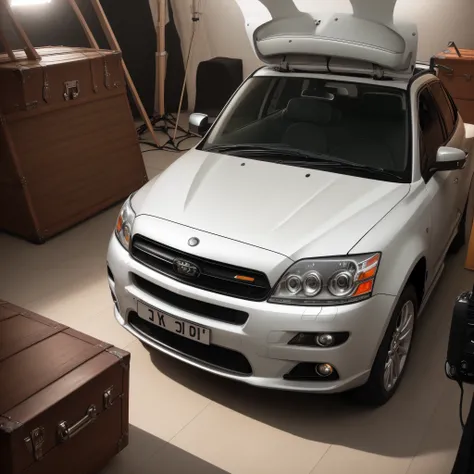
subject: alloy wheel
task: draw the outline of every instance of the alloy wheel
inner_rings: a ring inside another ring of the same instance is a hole
[[[389,392],[393,390],[401,376],[405,367],[411,344],[413,335],[415,319],[415,307],[413,301],[409,300],[403,306],[398,317],[395,329],[392,336],[387,357],[385,364],[384,377],[384,389]]]

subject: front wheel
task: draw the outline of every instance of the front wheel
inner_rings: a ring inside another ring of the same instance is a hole
[[[417,295],[415,289],[412,285],[408,285],[404,290],[397,304],[391,321],[376,356],[369,379],[365,385],[354,391],[354,395],[359,402],[373,406],[380,406],[388,402],[396,391],[403,377],[409,358],[415,326],[418,304]]]

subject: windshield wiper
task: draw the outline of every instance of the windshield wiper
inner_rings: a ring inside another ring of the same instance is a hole
[[[269,160],[276,156],[283,156],[312,159],[309,155],[301,151],[292,148],[279,145],[280,146],[275,146],[263,144],[241,144],[237,145],[216,145],[203,149],[203,151],[218,153],[234,154],[238,154],[244,157],[251,156],[257,156],[268,157]]]
[[[403,181],[403,178],[396,174],[381,168],[358,164],[322,153],[313,153],[279,145],[276,146],[263,144],[240,144],[238,145],[218,145],[210,147],[204,150],[205,151],[230,154],[234,153],[244,157],[250,157],[267,161],[272,161],[278,164],[286,164],[308,168],[312,169],[327,168],[333,167],[362,172],[369,174],[389,177],[398,181]],[[283,160],[275,160],[274,158],[283,156],[287,158]]]
[[[281,160],[276,162],[280,164],[290,164],[294,166],[299,166],[313,169],[328,168],[332,167],[341,169],[341,168],[349,170],[364,172],[370,174],[377,175],[381,175],[395,179],[398,181],[403,181],[403,178],[394,173],[381,168],[371,167],[366,165],[356,164],[344,161],[335,160],[331,159],[332,160],[311,162],[307,161],[297,161],[287,160],[289,161]]]

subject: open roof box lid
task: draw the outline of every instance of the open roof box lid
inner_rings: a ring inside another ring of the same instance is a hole
[[[411,76],[415,70],[418,43],[417,25],[403,22],[394,22],[394,10],[397,0],[350,0],[354,13],[309,13],[300,11],[292,0],[237,0],[245,18],[248,35],[259,59],[267,65],[284,67],[293,70],[327,71],[325,72],[367,74],[379,77],[387,76],[396,77]]]

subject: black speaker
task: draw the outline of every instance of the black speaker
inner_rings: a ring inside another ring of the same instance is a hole
[[[447,355],[446,370],[446,374],[450,379],[465,383],[474,384],[474,291],[464,293],[457,298],[453,313]]]
[[[207,61],[201,62],[198,67],[196,81],[196,98],[195,111],[201,113],[206,114],[211,117],[216,117],[220,112],[233,94],[243,81],[243,62],[239,59],[221,57],[217,57]]]

